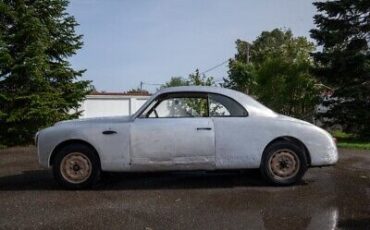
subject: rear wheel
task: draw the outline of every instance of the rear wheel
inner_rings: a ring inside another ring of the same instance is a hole
[[[278,185],[288,185],[293,184],[301,180],[307,169],[307,161],[304,150],[295,144],[287,141],[285,142],[278,142],[274,143],[267,147],[263,155],[260,169],[263,176],[266,180],[273,184]]]
[[[99,179],[101,171],[100,168],[100,162],[98,157],[95,151],[88,146],[81,144],[72,144],[63,148],[59,151],[56,154],[53,166],[53,171],[54,177],[59,184],[64,187],[70,189],[81,189],[90,187],[94,185]]]

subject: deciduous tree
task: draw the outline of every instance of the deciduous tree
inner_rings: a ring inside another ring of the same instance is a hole
[[[317,98],[317,92],[316,81],[310,74],[310,70],[312,63],[310,56],[310,52],[314,51],[314,45],[303,37],[294,37],[290,30],[285,31],[279,29],[275,29],[271,31],[264,31],[256,40],[251,43],[239,40],[236,41],[237,51],[235,58],[231,59],[229,63],[228,79],[226,79],[224,86],[236,89],[252,95],[265,104],[276,111],[284,114],[307,119],[312,117]]]
[[[178,77],[173,77],[161,87],[163,88],[167,87],[186,86],[192,85],[199,86],[215,86],[215,82],[213,78],[214,77],[207,76],[203,74],[200,73],[198,69],[196,69],[194,73],[189,74],[188,78]]]
[[[67,59],[82,47],[82,36],[75,33],[75,28],[78,24],[73,17],[66,12],[68,0],[1,0],[0,5],[0,144],[12,145],[29,143],[38,129],[48,126],[57,121],[77,117],[79,113],[73,112],[78,107],[80,102],[89,91],[89,81],[79,80],[84,70],[74,70]]]

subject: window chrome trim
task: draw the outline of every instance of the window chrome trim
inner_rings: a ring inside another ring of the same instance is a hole
[[[218,93],[199,91],[178,91],[180,92],[176,92],[164,93],[159,95],[153,99],[151,103],[149,103],[146,107],[141,110],[143,111],[134,118],[137,119],[135,118],[143,119],[161,119],[166,118],[164,119],[179,118],[235,118],[246,117],[250,116],[248,111],[244,106],[234,99],[226,95]],[[160,98],[166,98],[167,95],[172,95],[170,94],[185,95],[192,94],[205,95],[207,102],[208,113],[206,117],[200,117],[202,116],[196,117],[146,117],[148,116],[142,117],[143,114],[149,106],[151,106],[154,101],[156,103],[155,104],[148,112],[149,115],[156,106],[163,100]],[[225,97],[231,100],[237,104],[244,110],[246,114],[243,116],[210,116],[209,112],[209,97],[211,94]]]

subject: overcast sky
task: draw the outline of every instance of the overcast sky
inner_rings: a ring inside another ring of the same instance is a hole
[[[234,56],[235,52],[235,39],[240,39],[250,41],[254,40],[262,31],[277,28],[290,28],[294,35],[301,35],[309,37],[309,30],[314,27],[312,18],[315,12],[312,2],[307,0],[262,0],[256,1],[238,0],[105,0],[72,0],[68,9],[70,14],[74,15],[80,25],[76,31],[84,36],[84,46],[71,60],[74,67],[88,69],[83,78],[91,80],[98,90],[113,91],[123,91],[138,87],[141,81],[148,83],[162,83],[169,80],[171,76],[187,76],[197,68],[202,72]],[[217,80],[227,76],[227,64],[207,73]],[[144,88],[153,91],[157,86],[144,85]]]

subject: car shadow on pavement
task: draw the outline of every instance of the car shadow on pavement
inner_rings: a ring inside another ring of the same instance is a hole
[[[357,219],[353,218],[353,219],[340,220],[337,227],[340,229],[342,228],[345,229],[369,229],[370,227],[370,218],[361,218]]]
[[[103,174],[102,179],[92,190],[114,190],[155,189],[183,189],[212,188],[248,187],[263,186],[269,186],[260,175],[258,170],[248,170],[244,171],[229,171],[203,172],[203,171],[146,173],[109,173]],[[53,179],[51,171],[47,170],[31,170],[29,171],[24,171],[20,174],[3,176],[0,177],[0,191],[38,190],[64,190]],[[303,181],[300,185],[305,184]]]
[[[59,189],[57,184],[53,180],[53,178],[50,171],[46,170],[30,170],[28,171],[24,171],[18,174],[1,176],[0,179],[0,191],[11,191],[32,190],[54,190]]]

